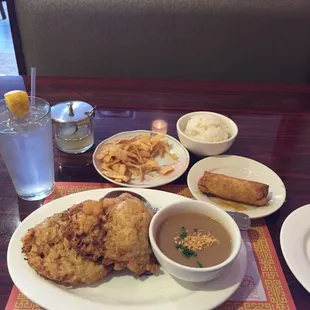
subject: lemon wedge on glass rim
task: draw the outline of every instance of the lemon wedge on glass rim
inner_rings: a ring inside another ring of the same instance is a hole
[[[13,90],[4,94],[5,101],[8,108],[12,113],[13,115],[18,117],[22,117],[27,115],[29,111],[29,101],[28,94],[24,91],[17,90]]]

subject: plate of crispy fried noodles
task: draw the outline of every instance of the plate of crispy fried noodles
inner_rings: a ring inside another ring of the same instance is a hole
[[[169,204],[184,201],[190,201],[189,199],[175,194],[156,190],[130,188],[127,192],[112,198],[104,198],[105,194],[118,189],[100,189],[81,192],[63,197],[45,204],[27,217],[15,231],[9,243],[7,259],[8,267],[11,278],[20,291],[36,304],[45,309],[66,310],[70,309],[79,310],[89,309],[94,310],[155,310],[160,309],[169,310],[194,308],[198,310],[203,310],[215,308],[226,300],[236,291],[243,279],[247,263],[246,249],[243,245],[238,256],[226,274],[212,281],[204,283],[192,283],[178,280],[168,274],[156,261],[149,242],[148,230],[153,214],[142,201],[131,193],[137,193],[147,199],[154,208],[163,208]]]
[[[168,135],[156,133],[145,130],[138,130],[119,133],[101,142],[97,147],[93,155],[93,164],[99,174],[106,179],[118,185],[129,187],[150,188],[160,186],[172,182],[181,176],[187,170],[189,163],[189,153],[182,144],[174,138]]]

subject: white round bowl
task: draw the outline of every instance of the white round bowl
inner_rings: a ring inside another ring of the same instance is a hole
[[[225,116],[221,114],[211,112],[201,111],[197,111],[199,112],[194,112],[183,115],[177,122],[177,129],[178,137],[181,143],[190,151],[195,154],[199,156],[209,156],[218,155],[223,153],[229,149],[232,145],[236,138],[238,133],[238,128],[236,124],[232,120]],[[187,123],[192,116],[196,116],[198,115],[213,115],[219,117],[222,121],[227,127],[230,135],[229,139],[223,141],[217,142],[206,142],[195,139],[190,137],[184,133]]]
[[[188,201],[176,203],[170,205],[158,211],[154,216],[151,221],[149,229],[149,236],[151,245],[155,256],[160,264],[168,273],[177,278],[185,281],[194,282],[204,282],[209,281],[218,277],[227,271],[237,257],[241,247],[241,236],[240,231],[237,225],[230,215],[219,208],[208,203],[189,200]],[[175,214],[185,213],[192,212],[206,215],[219,222],[228,232],[232,241],[232,250],[229,257],[223,262],[215,266],[203,268],[198,268],[190,267],[177,263],[166,256],[159,248],[156,241],[158,230],[164,221]]]

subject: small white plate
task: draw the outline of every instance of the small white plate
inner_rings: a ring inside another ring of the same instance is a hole
[[[58,285],[41,277],[27,264],[21,251],[21,244],[20,240],[29,229],[55,213],[60,212],[73,205],[88,199],[98,200],[110,192],[117,189],[98,189],[69,195],[53,201],[41,207],[28,216],[18,227],[11,238],[8,249],[7,258],[8,270],[14,283],[24,295],[37,304],[45,309],[69,310],[67,309],[82,310],[88,309],[95,310],[155,310],[159,309],[164,310],[187,309],[203,310],[212,309],[223,303],[237,290],[243,279],[247,264],[247,255],[244,242],[238,256],[227,273],[212,281],[204,283],[190,283],[176,280],[162,269],[158,275],[150,276],[144,276],[137,278],[125,272],[114,272],[105,280],[96,284],[74,288]],[[169,204],[188,200],[188,198],[162,191],[145,189],[130,189],[146,198],[154,208],[162,208]]]
[[[299,208],[294,211],[287,217],[282,226],[280,234],[280,243],[283,254],[288,266],[294,275],[303,287],[310,293],[310,223],[309,221],[310,217],[310,205],[306,205]]]
[[[252,219],[265,217],[275,212],[282,206],[285,201],[286,195],[286,189],[281,179],[276,173],[266,166],[258,162],[248,158],[230,155],[222,155],[220,156],[208,157],[196,163],[190,170],[187,178],[187,182],[189,189],[194,197],[199,200],[211,203],[218,206],[227,211],[237,211],[245,213]],[[269,191],[271,198],[268,206],[256,207],[243,204],[242,203],[243,209],[236,209],[217,204],[216,202],[211,200],[210,197],[200,192],[198,188],[198,182],[203,175],[205,171],[222,174],[242,179],[260,182],[269,185]]]
[[[104,178],[111,182],[121,186],[141,188],[151,188],[161,186],[169,183],[177,179],[185,172],[188,167],[190,158],[187,150],[179,141],[172,137],[168,135],[165,136],[165,139],[167,139],[171,152],[177,155],[179,159],[174,160],[166,153],[163,158],[157,157],[155,159],[161,166],[166,165],[174,165],[174,170],[166,175],[161,175],[160,173],[154,172],[145,175],[145,179],[141,182],[138,178],[134,177],[127,183],[121,183],[114,180],[106,176],[100,171],[99,166],[99,161],[94,158],[104,144],[123,139],[127,139],[138,136],[144,134],[149,134],[154,133],[150,131],[144,130],[138,130],[132,131],[124,132],[117,134],[101,142],[97,147],[93,154],[93,163],[95,168],[100,175]]]

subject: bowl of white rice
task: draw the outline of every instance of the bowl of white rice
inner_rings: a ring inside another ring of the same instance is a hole
[[[183,115],[177,122],[177,131],[180,142],[191,152],[199,156],[209,156],[222,154],[228,150],[233,143],[238,133],[238,126],[230,119],[223,115],[211,112],[200,111],[198,112],[194,112]]]

